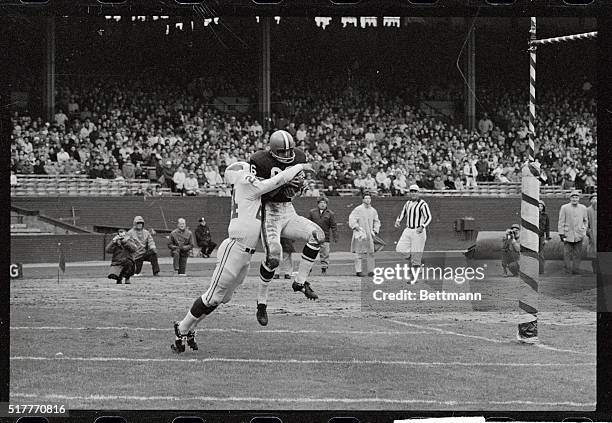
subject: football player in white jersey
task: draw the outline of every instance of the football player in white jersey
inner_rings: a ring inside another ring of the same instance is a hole
[[[299,164],[286,169],[270,179],[261,180],[251,173],[249,164],[245,162],[236,162],[225,170],[225,181],[232,186],[231,209],[231,219],[228,229],[228,237],[218,246],[217,263],[209,286],[206,292],[196,299],[183,320],[174,324],[175,342],[170,348],[177,353],[185,352],[185,343],[193,350],[199,349],[195,340],[195,328],[202,319],[216,309],[219,304],[229,302],[235,290],[246,278],[250,262],[260,236],[261,226],[261,196],[286,184],[303,171],[312,171],[311,164]],[[267,284],[264,292],[259,288],[258,297],[267,300]],[[258,308],[258,317],[268,319],[264,306],[262,314]]]

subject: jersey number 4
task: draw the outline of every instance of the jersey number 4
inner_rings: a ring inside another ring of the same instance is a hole
[[[235,199],[235,190],[232,190],[231,201],[231,219],[234,219],[238,218],[238,208]],[[256,216],[257,220],[261,220],[261,203],[260,203]]]

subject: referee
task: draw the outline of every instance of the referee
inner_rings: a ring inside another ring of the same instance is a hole
[[[429,207],[425,201],[420,198],[419,188],[415,183],[409,187],[409,196],[410,200],[405,203],[401,213],[397,218],[394,227],[399,228],[403,219],[406,218],[406,226],[396,246],[396,251],[405,255],[413,267],[420,267],[426,240],[426,227],[431,223],[432,217]]]

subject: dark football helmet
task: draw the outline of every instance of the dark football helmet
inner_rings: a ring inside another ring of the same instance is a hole
[[[295,158],[295,151],[294,153],[295,143],[291,134],[283,130],[278,130],[271,134],[269,141],[271,155],[277,160],[282,163],[292,163]]]

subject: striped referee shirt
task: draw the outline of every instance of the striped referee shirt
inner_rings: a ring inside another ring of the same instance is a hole
[[[407,201],[404,206],[400,215],[396,221],[401,222],[406,216],[406,228],[415,229],[421,226],[425,228],[429,225],[432,219],[431,213],[427,204],[424,200],[420,199],[416,201]]]

